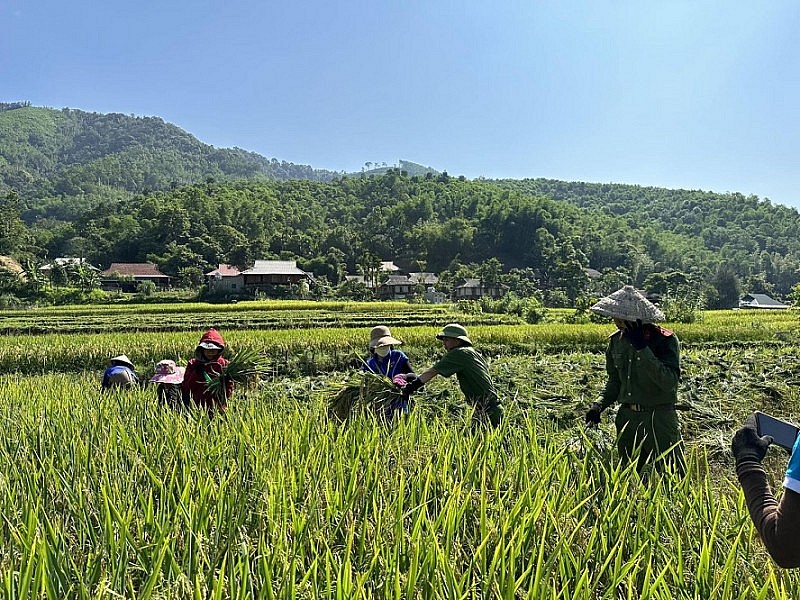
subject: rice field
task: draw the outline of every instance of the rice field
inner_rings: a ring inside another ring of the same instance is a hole
[[[611,415],[605,415],[599,430],[585,430],[581,416],[604,382],[602,350],[611,325],[470,325],[469,334],[490,359],[490,370],[507,407],[507,421],[497,431],[476,429],[454,381],[437,378],[421,392],[409,417],[390,425],[363,414],[341,426],[326,417],[331,387],[349,376],[364,351],[372,321],[346,327],[295,327],[221,330],[233,349],[258,348],[274,367],[258,387],[237,392],[224,419],[170,412],[157,405],[153,388],[99,395],[99,376],[108,357],[125,351],[145,375],[160,358],[187,359],[200,331],[179,326],[164,332],[5,334],[0,349],[0,462],[0,596],[9,598],[792,598],[800,588],[798,574],[775,567],[750,524],[728,450],[732,431],[755,408],[786,418],[800,414],[800,346],[795,342],[796,314],[708,313],[700,325],[673,325],[683,342],[682,421],[690,466],[685,478],[654,474],[645,480],[616,461]],[[386,320],[419,371],[441,352],[432,336],[444,322],[408,325],[402,315]],[[772,448],[765,464],[778,486],[787,457]]]

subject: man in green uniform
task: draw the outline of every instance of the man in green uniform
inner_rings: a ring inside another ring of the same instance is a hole
[[[476,417],[480,420],[487,418],[494,427],[499,426],[503,416],[503,408],[488,371],[488,367],[482,355],[473,348],[465,328],[458,324],[447,324],[436,337],[441,340],[448,353],[430,368],[422,372],[416,379],[412,379],[403,389],[404,393],[409,394],[413,393],[438,374],[448,378],[455,374],[467,401],[476,408]]]
[[[631,286],[626,286],[590,307],[594,313],[613,318],[618,329],[610,338],[606,352],[606,369],[608,377],[600,402],[595,402],[587,412],[585,418],[587,424],[598,424],[603,410],[616,403],[620,405],[615,419],[618,452],[624,461],[630,461],[638,449],[637,468],[640,473],[646,464],[663,454],[656,466],[662,467],[665,462],[682,473],[685,469],[680,428],[675,407],[680,373],[679,341],[673,332],[655,325],[655,321],[664,319],[663,313]]]

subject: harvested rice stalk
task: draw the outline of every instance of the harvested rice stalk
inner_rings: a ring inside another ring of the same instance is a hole
[[[251,387],[257,384],[261,376],[267,373],[267,361],[265,356],[256,349],[242,349],[235,353],[230,359],[227,365],[223,367],[220,375],[212,378],[208,373],[204,373],[206,386],[219,400],[225,400],[226,389],[223,382],[231,380],[236,384],[245,388]]]
[[[327,398],[329,417],[340,422],[347,420],[350,416],[359,411],[372,413],[378,415],[385,415],[390,409],[393,403],[400,399],[402,394],[396,385],[387,377],[370,372],[355,372],[344,382],[330,385],[325,394]]]

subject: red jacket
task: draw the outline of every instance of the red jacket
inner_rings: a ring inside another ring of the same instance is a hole
[[[209,329],[202,337],[195,352],[195,358],[190,359],[187,364],[182,385],[184,399],[190,399],[199,407],[209,410],[215,409],[224,411],[227,407],[225,399],[217,398],[206,386],[206,374],[213,378],[219,376],[222,372],[222,368],[230,362],[221,355],[212,361],[205,361],[203,351],[199,344],[206,342],[214,343],[224,349],[225,343],[221,335],[214,329]],[[233,392],[234,383],[231,379],[225,383],[226,398],[230,398]]]

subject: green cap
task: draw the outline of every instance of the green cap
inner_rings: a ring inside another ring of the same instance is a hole
[[[453,338],[458,339],[472,346],[471,340],[467,336],[466,329],[461,325],[456,323],[452,323],[445,326],[441,332],[436,335],[437,339],[448,338]]]

